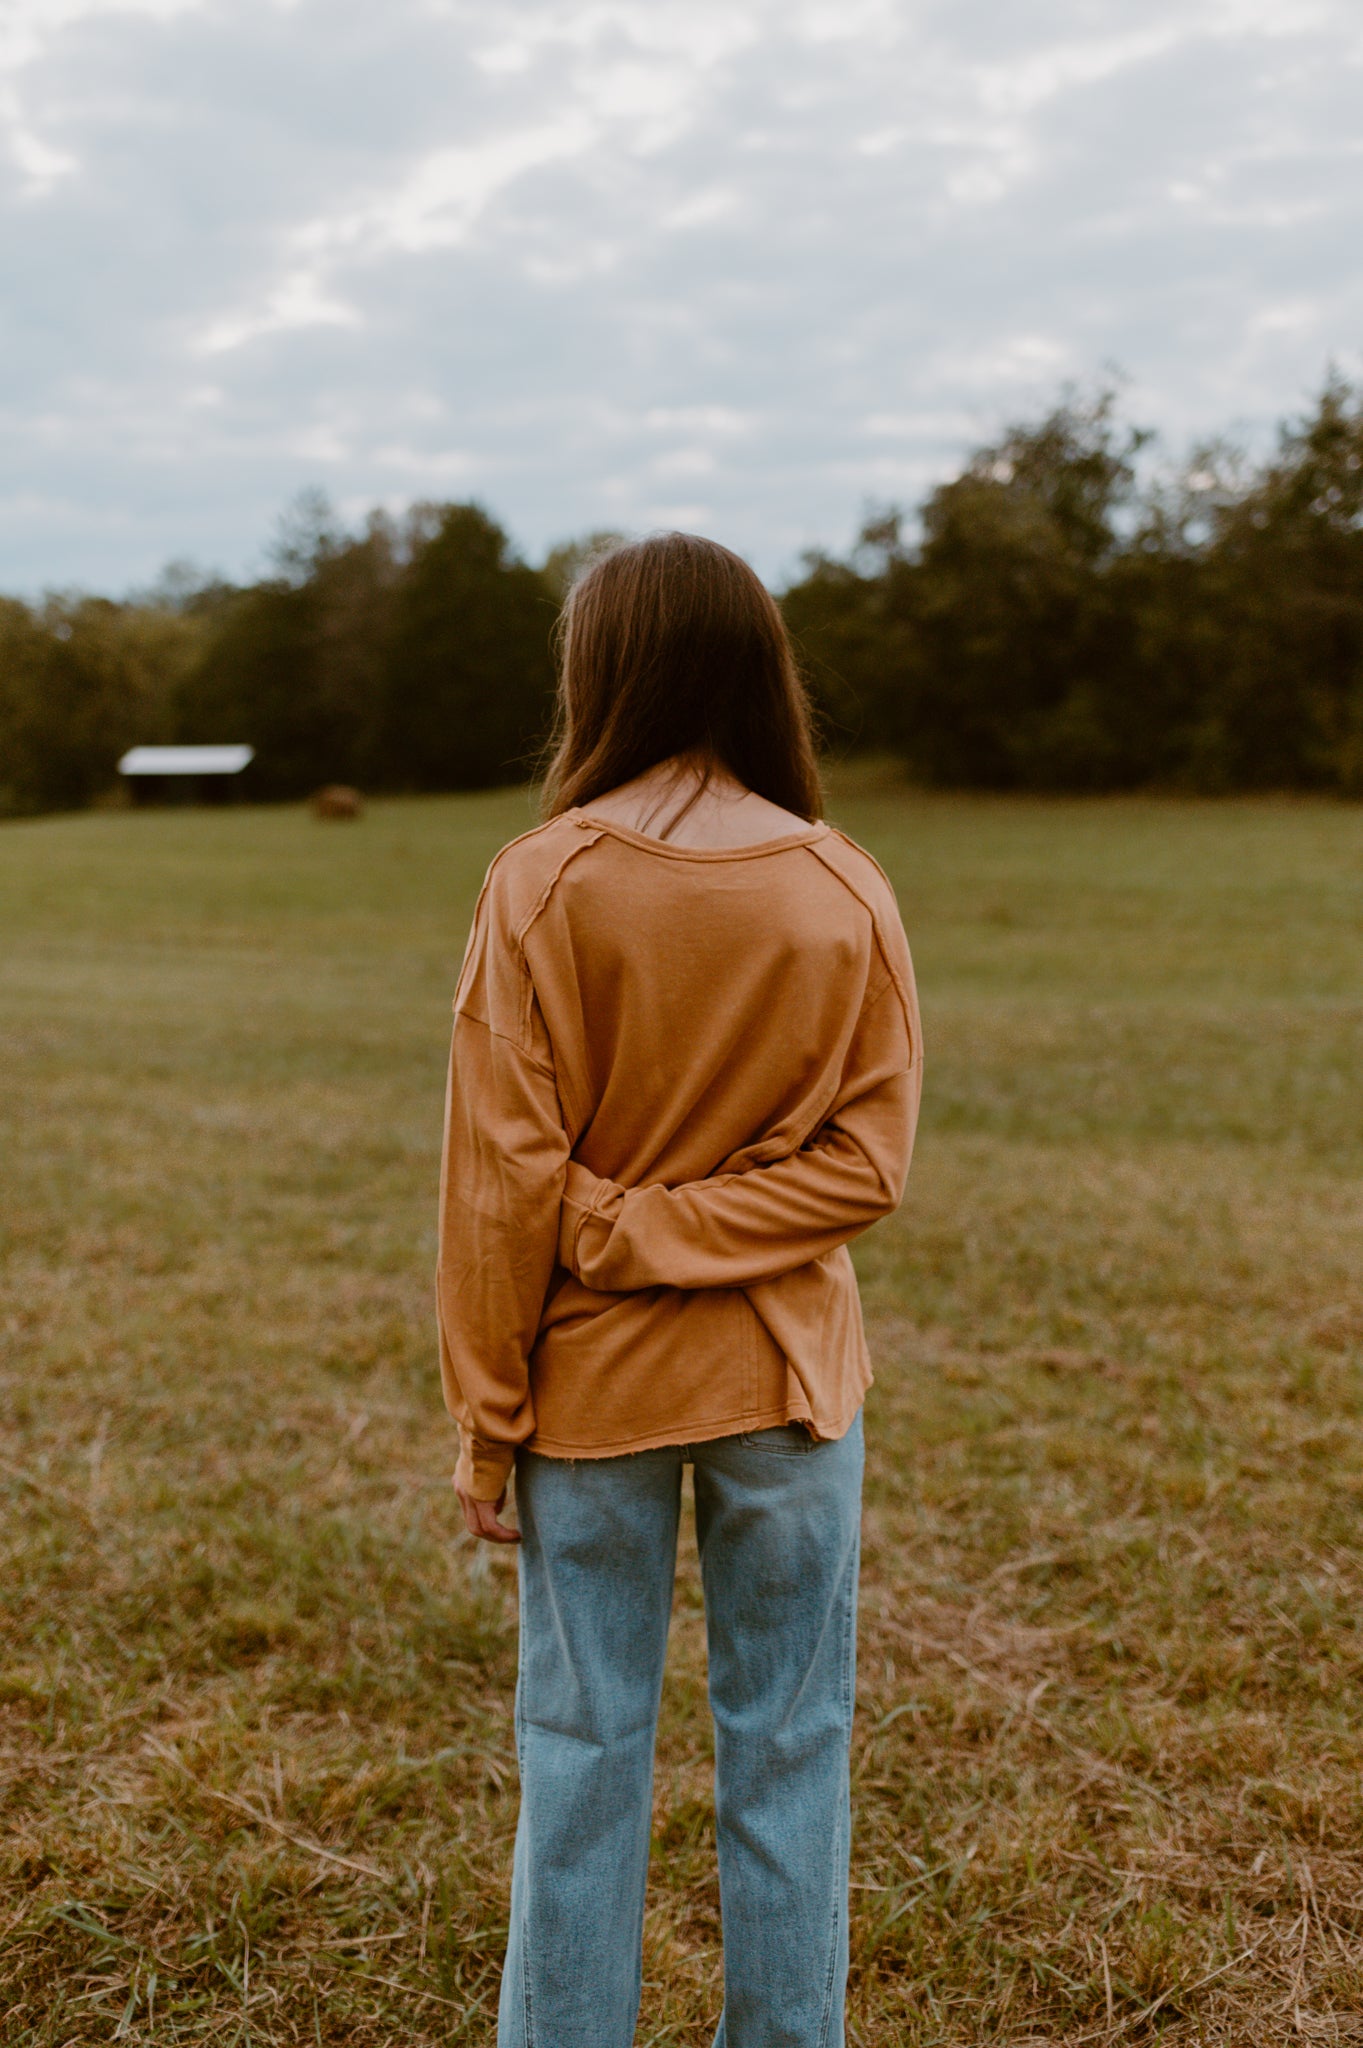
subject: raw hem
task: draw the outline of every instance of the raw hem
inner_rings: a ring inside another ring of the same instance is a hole
[[[851,1412],[834,1423],[817,1422],[806,1411],[793,1409],[787,1403],[777,1408],[697,1422],[688,1428],[649,1432],[629,1439],[578,1445],[536,1434],[517,1447],[547,1457],[570,1459],[599,1459],[643,1450],[710,1441],[726,1435],[743,1434],[792,1422],[805,1423],[817,1441],[839,1441],[852,1425],[864,1399],[864,1388]]]

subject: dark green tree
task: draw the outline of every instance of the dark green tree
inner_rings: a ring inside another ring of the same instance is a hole
[[[194,622],[158,608],[77,595],[50,598],[37,609],[13,600],[0,600],[0,811],[25,812],[83,807],[116,787],[116,762],[123,751],[138,740],[170,737],[175,690],[193,662],[199,636]]]
[[[784,609],[833,728],[855,743],[899,752],[928,782],[1002,788],[1107,786],[1133,777],[1124,751],[1138,737],[1128,622],[1122,611],[1134,592],[1118,587],[1111,573],[1123,556],[1144,433],[1119,425],[1112,393],[1087,400],[1070,393],[1038,423],[1016,425],[971,458],[961,473],[929,494],[914,538],[895,507],[868,517],[849,562],[811,556],[803,579],[784,594]]]
[[[1121,737],[1130,727],[1132,674],[1122,652],[1128,626],[1109,579],[1122,548],[1121,516],[1134,500],[1136,457],[1147,436],[1119,425],[1110,391],[1089,402],[1069,396],[1036,426],[1016,425],[996,443],[978,452],[960,477],[934,490],[923,509],[923,539],[903,594],[916,646],[906,691],[904,745],[932,780],[987,787],[1103,787],[1129,779]]]
[[[415,543],[393,598],[380,747],[385,782],[394,787],[431,790],[487,786],[524,779],[548,730],[552,707],[553,673],[550,639],[558,605],[543,576],[514,557],[504,532],[478,504],[458,504],[439,509]]]
[[[555,602],[561,604],[575,579],[590,562],[622,543],[626,536],[613,529],[596,529],[577,539],[562,542],[550,549],[542,566],[541,573]]]
[[[903,573],[906,561],[900,512],[892,507],[867,515],[851,559],[845,563],[822,551],[805,555],[805,576],[782,595],[782,611],[808,681],[825,743],[833,752],[862,749],[899,750],[906,689],[913,653],[912,629],[903,618]]]
[[[400,533],[383,514],[372,515],[361,537],[348,536],[337,525],[324,499],[307,495],[286,514],[273,549],[275,576],[216,600],[214,621],[201,662],[180,700],[179,736],[190,741],[248,741],[257,751],[249,772],[251,793],[267,798],[298,797],[330,781],[377,784],[393,598],[402,570]]]
[[[1219,496],[1210,511],[1211,538],[1206,551],[1206,605],[1215,623],[1221,658],[1206,704],[1209,744],[1223,787],[1321,787],[1363,795],[1363,396],[1332,374],[1310,414],[1282,430],[1276,453],[1238,494]]]

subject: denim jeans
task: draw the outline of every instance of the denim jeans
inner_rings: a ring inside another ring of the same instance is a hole
[[[515,1731],[522,1788],[497,2048],[631,2048],[640,2003],[642,1930],[650,1843],[655,1732],[673,1590],[683,1462],[692,1460],[715,1740],[716,1825],[724,1946],[724,2002],[714,2048],[841,2048],[847,1961],[850,1731],[853,1705],[863,1440],[860,1414],[843,1439],[816,1443],[799,1424],[602,1459],[570,1461],[524,1452],[518,1455],[520,1649]]]

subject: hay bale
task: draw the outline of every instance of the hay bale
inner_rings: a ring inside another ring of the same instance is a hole
[[[345,785],[327,785],[316,791],[310,801],[314,817],[327,820],[357,819],[363,815],[363,800],[358,790]]]

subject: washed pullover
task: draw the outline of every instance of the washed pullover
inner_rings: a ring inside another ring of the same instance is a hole
[[[574,809],[506,846],[487,872],[456,990],[441,1177],[437,1289],[443,1389],[461,1436],[456,1482],[479,1500],[501,1495],[519,1445],[559,1458],[593,1458],[799,1421],[817,1438],[838,1438],[850,1427],[872,1377],[848,1241],[902,1199],[922,1085],[919,1019],[910,955],[890,884],[870,855],[822,823],[773,841],[719,850],[676,846]]]

